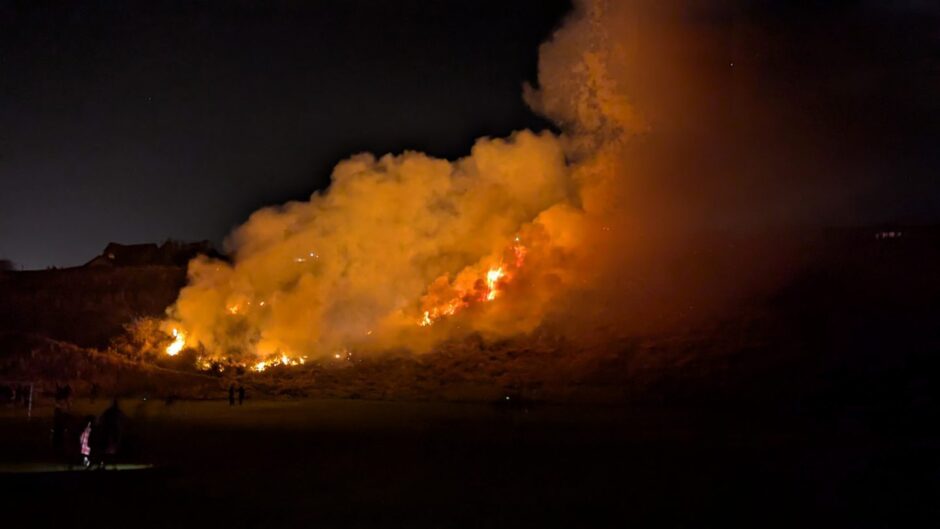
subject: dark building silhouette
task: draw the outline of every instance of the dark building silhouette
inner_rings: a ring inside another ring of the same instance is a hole
[[[222,256],[213,249],[209,241],[200,241],[191,243],[168,240],[159,246],[153,243],[128,245],[112,242],[107,245],[100,255],[94,258],[83,266],[90,267],[120,267],[143,266],[186,266],[189,260],[200,254],[218,258]]]

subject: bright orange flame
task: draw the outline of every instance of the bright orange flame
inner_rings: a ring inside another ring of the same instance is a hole
[[[422,326],[428,326],[432,324],[437,320],[445,316],[449,316],[453,315],[463,308],[469,306],[469,303],[463,297],[459,297],[432,309],[424,312],[423,318],[418,323]]]
[[[509,271],[501,260],[499,265],[488,269],[482,278],[477,280],[472,287],[459,288],[454,284],[457,293],[454,297],[429,308],[423,312],[423,316],[417,323],[421,326],[429,326],[442,317],[451,316],[475,302],[489,302],[495,300],[499,295],[504,284],[511,280],[513,275],[512,270],[518,270],[525,263],[526,249],[521,243],[519,237],[516,237],[511,248],[511,258]]]
[[[485,299],[487,301],[491,301],[496,298],[498,282],[504,275],[502,266],[489,270],[486,275],[487,291]]]
[[[181,332],[175,328],[171,330],[174,340],[166,347],[165,351],[168,356],[175,356],[182,350],[185,345],[185,335]]]

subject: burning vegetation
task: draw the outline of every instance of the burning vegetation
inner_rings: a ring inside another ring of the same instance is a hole
[[[507,139],[479,139],[470,156],[452,163],[412,152],[379,158],[363,154],[341,163],[334,171],[332,187],[304,202],[260,210],[232,234],[233,263],[203,257],[190,262],[189,282],[172,308],[164,330],[173,339],[165,352],[176,355],[183,346],[200,348],[210,358],[236,362],[260,370],[279,365],[301,365],[306,357],[330,358],[339,350],[370,352],[400,347],[422,352],[453,333],[498,329],[486,321],[507,316],[503,306],[525,296],[543,277],[525,274],[528,265],[556,266],[552,261],[567,250],[557,244],[574,238],[562,220],[583,216],[560,138],[523,131]],[[507,334],[531,331],[549,300],[536,296],[523,303],[537,312],[510,325],[498,324]],[[537,244],[543,263],[533,260],[529,244]]]
[[[439,319],[453,315],[477,303],[492,302],[507,287],[524,263],[526,250],[517,235],[511,249],[513,259],[508,263],[502,260],[488,268],[482,275],[472,269],[465,270],[452,284],[444,277],[438,278],[423,298],[421,304],[424,309],[419,325],[425,327],[429,326]]]
[[[494,339],[525,335],[547,324],[589,335],[630,317],[624,310],[605,313],[613,299],[608,292],[621,286],[621,248],[636,246],[630,219],[621,209],[627,172],[622,152],[628,136],[645,131],[645,124],[627,101],[614,73],[621,61],[605,27],[605,4],[589,2],[580,5],[575,16],[540,51],[539,88],[526,87],[525,97],[534,110],[558,122],[563,133],[518,131],[505,138],[480,138],[466,157],[451,162],[411,151],[396,155],[357,154],[335,166],[330,187],[304,201],[265,208],[252,214],[227,240],[232,261],[203,257],[190,261],[187,281],[162,328],[169,340],[165,353],[174,356],[185,348],[197,349],[199,362],[244,366],[261,372],[271,367],[301,365],[308,359],[329,359],[348,351],[367,355],[394,349],[425,353],[441,342],[475,334]]]
[[[789,156],[803,146],[777,145],[767,132],[789,126],[786,118],[764,107],[764,99],[740,101],[761,118],[737,121],[709,110],[723,108],[727,81],[701,69],[699,56],[687,54],[691,47],[720,63],[726,50],[720,43],[687,47],[698,20],[715,20],[681,4],[584,2],[540,50],[538,87],[525,86],[523,97],[534,111],[552,120],[561,132],[517,130],[506,138],[479,138],[466,157],[451,161],[412,151],[378,156],[362,152],[340,162],[333,170],[331,186],[307,199],[258,210],[225,241],[232,260],[198,256],[189,263],[188,280],[162,326],[169,357],[191,347],[204,365],[234,365],[259,371],[317,360],[392,351],[426,353],[445,341],[477,334],[495,340],[528,335],[544,327],[571,339],[609,341],[638,332],[654,332],[707,317],[728,300],[751,291],[770,276],[762,264],[775,260],[770,249],[728,275],[727,263],[706,262],[713,239],[702,235],[737,223],[752,228],[768,221],[788,195],[776,177],[755,160]],[[738,144],[751,145],[754,160],[740,159]],[[762,118],[775,123],[767,131],[753,125]],[[718,103],[701,104],[703,94],[711,94]]]

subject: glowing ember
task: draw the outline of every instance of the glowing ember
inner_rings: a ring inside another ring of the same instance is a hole
[[[185,335],[181,332],[174,328],[172,331],[172,335],[174,339],[167,347],[165,351],[168,356],[175,356],[182,350],[185,345]]]
[[[527,249],[521,244],[518,235],[515,239],[515,243],[512,248],[515,259],[514,263],[516,268],[521,268],[525,260]]]

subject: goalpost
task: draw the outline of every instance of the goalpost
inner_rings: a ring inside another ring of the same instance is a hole
[[[0,388],[4,388],[4,401],[8,398],[10,403],[17,408],[21,403],[24,404],[27,410],[27,420],[31,420],[35,385],[34,381],[12,380],[0,380]]]

